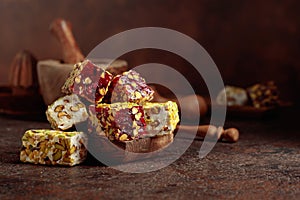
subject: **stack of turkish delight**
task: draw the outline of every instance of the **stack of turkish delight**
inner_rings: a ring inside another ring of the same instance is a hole
[[[27,130],[22,139],[22,148],[20,156],[20,160],[24,162],[47,164],[76,165],[80,163],[85,159],[87,152],[86,148],[87,140],[86,133],[73,131],[74,126],[81,123],[87,123],[87,134],[95,134],[108,137],[110,140],[125,141],[173,133],[179,120],[178,109],[176,102],[154,103],[150,102],[153,98],[154,91],[146,83],[145,79],[137,72],[133,70],[126,71],[121,74],[113,75],[108,71],[96,65],[88,60],[75,64],[73,69],[62,88],[62,92],[67,95],[60,98],[48,106],[46,113],[47,118],[51,126],[55,130]]]

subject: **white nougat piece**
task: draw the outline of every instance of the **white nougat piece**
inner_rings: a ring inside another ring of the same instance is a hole
[[[47,118],[53,129],[60,130],[66,130],[79,123],[87,120],[88,116],[87,110],[85,106],[80,100],[78,96],[74,94],[70,94],[72,95],[67,95],[56,100],[53,104],[49,105],[47,110],[46,113]]]
[[[242,88],[233,86],[225,86],[225,88],[221,91],[219,93],[216,99],[217,104],[221,105],[236,106],[242,106],[247,104],[248,100],[248,98],[246,90]]]
[[[86,159],[87,153],[87,148],[86,150],[87,142],[87,138],[83,132],[65,132],[56,130],[38,129],[33,130],[27,130],[22,138],[22,148],[20,152],[20,161],[37,164],[56,165],[66,165],[71,166],[82,163]]]
[[[176,128],[176,126],[179,121],[178,107],[176,103],[171,101],[168,101],[164,103],[152,103],[148,102],[143,105],[144,113],[145,116],[147,137],[172,133]]]

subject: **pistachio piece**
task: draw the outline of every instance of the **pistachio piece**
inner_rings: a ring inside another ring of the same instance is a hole
[[[138,134],[138,131],[139,130],[135,129],[133,131],[133,135],[135,138]]]
[[[91,84],[92,82],[91,78],[87,77],[86,77],[83,82],[83,84]]]
[[[76,149],[76,147],[74,146],[72,146],[69,151],[70,155],[74,153]]]
[[[120,141],[123,141],[127,140],[128,136],[126,134],[122,134],[119,138]]]
[[[30,137],[31,138],[28,138],[29,143],[33,145],[34,143],[34,139]]]
[[[132,110],[132,114],[134,114],[138,113],[138,109],[135,107],[133,107]]]
[[[30,149],[25,149],[25,151],[28,157],[31,153]]]
[[[105,72],[102,72],[100,77],[103,78],[105,78]]]
[[[138,99],[140,99],[142,96],[140,92],[136,91],[135,92],[135,97]]]
[[[20,156],[20,161],[24,162],[25,161],[27,156],[25,151],[21,151]]]
[[[109,115],[109,119],[112,121],[114,121],[114,117],[111,115]]]
[[[75,112],[79,111],[79,107],[77,106],[71,106],[70,109],[71,111]]]
[[[128,78],[133,79],[134,79],[133,75],[132,74],[128,74]]]
[[[102,96],[105,95],[105,91],[106,92],[104,88],[100,88],[102,89],[99,89],[99,92]]]
[[[63,110],[64,109],[64,105],[59,105],[55,107],[54,112],[59,112]]]
[[[70,142],[68,139],[64,140],[65,146],[65,147],[69,148],[70,144]]]
[[[64,111],[60,111],[62,112],[59,112],[57,116],[59,117],[57,118],[68,117],[66,118],[71,119],[71,116]]]
[[[60,142],[63,147],[66,148],[65,140],[63,139],[61,139]]]
[[[135,89],[137,87],[137,83],[136,82],[132,82],[131,84]]]
[[[32,152],[30,152],[29,156],[30,160],[33,160],[34,156],[34,153]]]
[[[81,80],[81,78],[82,77],[78,76],[76,77],[75,78],[75,83],[79,84]]]
[[[61,144],[55,143],[55,148],[61,150],[65,150],[65,149]]]
[[[38,146],[39,148],[40,146],[40,151],[44,152],[43,151],[45,150],[47,141],[43,141],[39,143]]]
[[[160,111],[160,107],[154,107],[150,109],[152,114],[158,114],[162,111]]]
[[[53,151],[53,153],[55,153],[59,150],[55,148]]]
[[[32,153],[34,158],[38,158],[39,155],[39,151],[38,150],[34,150]]]
[[[45,140],[47,138],[44,136],[40,136],[39,141],[41,141],[41,142]]]
[[[53,156],[53,160],[55,161],[59,161],[57,160],[61,159],[62,155],[62,151],[60,150],[58,150]]]
[[[151,121],[151,126],[156,127],[161,123],[157,120],[156,120],[152,122]]]
[[[64,157],[63,160],[63,162],[67,163],[71,163],[71,158],[67,157]]]
[[[136,120],[140,120],[140,119],[142,115],[142,113],[137,113],[136,115],[135,113],[135,118]]]
[[[77,103],[77,106],[80,108],[84,108],[84,104],[80,103]]]

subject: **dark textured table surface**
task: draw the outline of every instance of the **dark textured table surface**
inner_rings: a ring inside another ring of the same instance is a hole
[[[239,142],[233,144],[219,142],[207,156],[201,160],[198,156],[198,152],[203,141],[196,139],[187,151],[176,161],[167,167],[157,171],[138,174],[121,172],[103,165],[90,157],[87,161],[80,165],[72,167],[60,167],[26,164],[19,162],[19,150],[21,143],[21,137],[25,130],[33,128],[49,128],[48,123],[28,120],[19,120],[0,116],[0,166],[0,199],[129,199],[133,198],[142,199],[225,199],[231,198],[238,199],[263,199],[267,198],[278,199],[300,199],[300,135],[298,117],[287,113],[281,113],[277,116],[268,118],[248,119],[228,119],[225,125],[229,127],[233,126],[238,128],[241,133]]]

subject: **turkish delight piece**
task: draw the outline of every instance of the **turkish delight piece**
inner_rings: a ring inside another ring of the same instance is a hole
[[[91,105],[90,104],[88,109],[89,113],[88,121],[87,125],[88,127],[87,126],[88,133],[93,134],[99,135],[101,136],[105,136],[105,134],[97,117],[96,108],[94,104]]]
[[[103,59],[92,59],[95,64],[97,64],[97,66],[99,66],[109,72],[114,76],[115,76],[129,70],[128,64],[127,61],[118,59],[117,60]]]
[[[73,93],[78,95],[83,98],[92,103],[97,102],[101,102],[108,89],[108,87],[113,77],[112,74],[91,62],[90,60],[85,60],[85,61],[75,64],[73,69],[62,88],[62,92],[67,94],[71,94]]]
[[[217,104],[221,105],[236,106],[242,106],[247,104],[248,103],[248,99],[247,92],[245,89],[239,87],[231,86],[225,86],[225,87],[218,95],[216,99]]]
[[[41,130],[27,130],[22,138],[22,147],[20,153],[20,160],[23,162],[27,162],[36,164],[59,165],[63,165],[72,166],[80,163],[84,161],[87,155],[87,151],[86,147],[87,143],[87,139],[83,132],[66,132],[54,130]]]
[[[263,83],[259,83],[247,88],[247,91],[252,103],[254,107],[258,108],[267,107],[273,107],[278,106],[279,102],[279,92],[277,87],[273,81],[268,81],[270,82]]]
[[[164,103],[154,103],[148,102],[144,104],[143,103],[143,108],[145,117],[146,127],[146,133],[143,137],[149,137],[158,135],[162,135],[172,133],[176,128],[177,123],[178,124],[179,120],[178,107],[176,103],[177,102],[168,101]]]
[[[104,104],[98,104],[96,108],[97,116],[100,124],[105,132],[106,136],[111,140],[118,140],[122,141],[131,140],[136,138],[140,135],[144,133],[145,127],[145,123],[144,114],[141,106],[137,104],[133,103],[123,102],[124,103]]]
[[[75,94],[70,94],[72,95],[67,95],[56,100],[53,104],[49,105],[47,110],[46,113],[47,118],[53,129],[60,130],[66,130],[79,123],[82,122],[86,121],[88,117],[88,114],[85,105],[80,101],[79,97]]]
[[[133,103],[127,102],[108,104],[98,104],[96,108],[97,116],[99,122],[103,129],[106,135],[110,140],[114,140],[125,141],[142,138],[150,137],[158,135],[162,135],[171,133],[175,130],[176,126],[179,121],[179,117],[177,103],[169,101],[165,103],[152,103],[148,102],[144,104],[140,105]]]
[[[106,99],[107,104],[108,103],[125,102],[141,103],[152,100],[154,92],[152,88],[147,85],[145,79],[137,72],[133,70],[128,70],[130,71],[125,72],[121,75],[118,75],[114,77],[110,86],[109,89]]]

